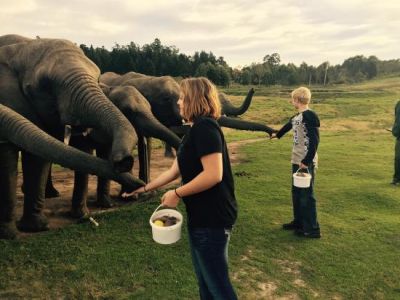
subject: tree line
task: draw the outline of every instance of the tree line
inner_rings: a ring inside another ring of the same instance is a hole
[[[218,59],[212,52],[199,51],[190,56],[182,53],[174,46],[164,46],[157,37],[152,43],[140,46],[132,42],[127,45],[116,44],[110,51],[102,47],[89,47],[84,44],[79,45],[86,55],[98,65],[102,73],[110,71],[121,74],[131,71],[156,76],[169,75],[175,77],[193,77],[204,76],[221,86],[226,86],[233,82],[246,85],[250,84],[267,85],[281,84],[281,85],[347,83],[353,83],[371,79],[380,75],[400,74],[400,59],[386,60],[380,60],[375,56],[366,57],[361,54],[347,59],[341,64],[331,65],[327,60],[316,67],[303,62],[299,67],[292,63],[282,64],[279,53],[268,54],[264,57],[262,62],[252,64],[240,69],[230,67],[221,55]]]

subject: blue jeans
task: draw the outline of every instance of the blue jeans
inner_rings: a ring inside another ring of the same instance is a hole
[[[393,183],[394,182],[400,182],[400,139],[396,139],[395,150],[394,167]]]
[[[189,228],[188,231],[193,264],[198,282],[201,299],[225,299],[223,300],[238,299],[230,281],[228,271],[228,247],[231,231],[230,229],[218,228]]]
[[[315,174],[313,165],[309,165],[308,168],[309,171],[312,176],[311,183],[309,188],[298,188],[293,185],[293,178],[292,181],[292,194],[293,212],[294,218],[293,222],[301,228],[308,233],[320,233],[320,228],[317,219],[316,200],[313,189],[314,185]],[[295,173],[298,169],[300,165],[292,164],[292,173]]]

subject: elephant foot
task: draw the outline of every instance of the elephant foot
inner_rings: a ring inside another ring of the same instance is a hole
[[[49,230],[49,227],[47,218],[43,215],[34,215],[27,217],[23,216],[17,223],[17,227],[20,231],[27,232],[38,232],[45,231]]]
[[[53,187],[51,187],[47,188],[46,186],[45,197],[46,198],[55,198],[60,196],[60,193]]]
[[[80,207],[76,208],[72,207],[70,211],[70,216],[73,218],[77,219],[86,218],[88,215],[89,217],[89,211],[87,207],[85,205],[84,207]]]
[[[4,239],[9,240],[16,239],[17,235],[17,230],[14,222],[9,222],[11,223],[0,223],[0,239]]]
[[[114,206],[113,202],[109,196],[107,196],[103,195],[103,196],[98,197],[96,203],[95,201],[95,205],[98,207],[105,208],[110,208]]]

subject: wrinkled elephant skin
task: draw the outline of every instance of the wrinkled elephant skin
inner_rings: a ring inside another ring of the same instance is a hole
[[[34,40],[14,35],[0,36],[0,103],[2,108],[0,118],[0,139],[2,143],[0,149],[0,184],[2,191],[0,205],[0,238],[11,238],[15,236],[14,219],[16,167],[15,159],[22,149],[22,165],[25,189],[23,215],[19,224],[20,229],[26,231],[39,231],[47,229],[47,221],[42,212],[44,197],[44,189],[49,169],[49,161],[54,161],[68,167],[114,179],[127,184],[126,175],[116,175],[130,170],[133,164],[132,150],[137,142],[137,135],[127,119],[106,97],[98,85],[99,71],[96,65],[87,58],[79,48],[69,41],[56,39],[38,39]],[[97,128],[109,136],[112,144],[110,157],[111,163],[107,163],[90,156],[83,158],[69,146],[64,152],[55,152],[55,139],[50,136],[61,139],[65,123],[76,126]],[[133,179],[128,181],[132,187],[139,187],[143,182]]]

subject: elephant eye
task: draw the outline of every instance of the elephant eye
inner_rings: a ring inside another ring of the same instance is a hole
[[[42,90],[50,90],[51,88],[51,82],[48,77],[42,77],[39,81],[39,88]]]

